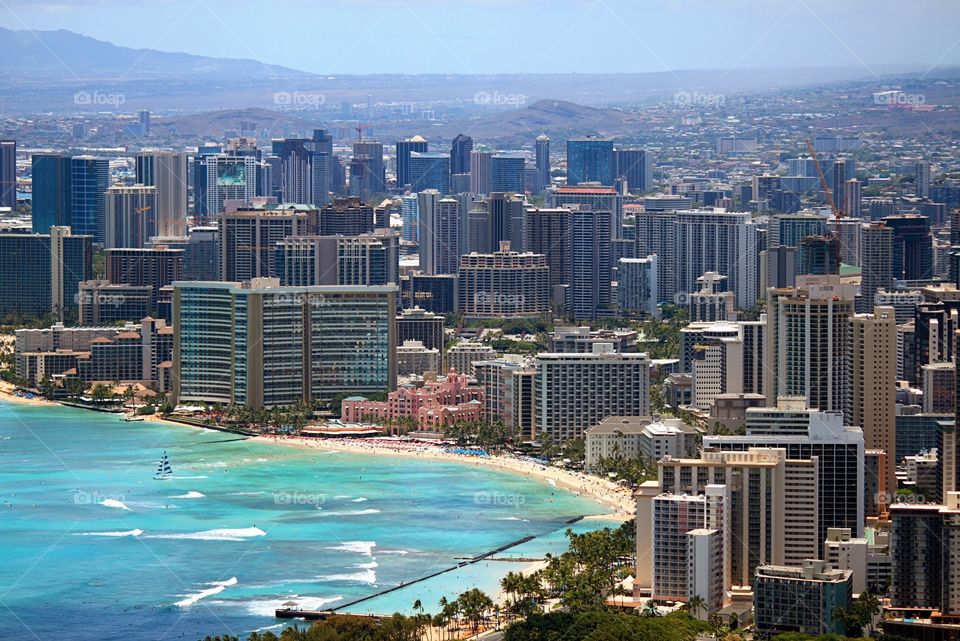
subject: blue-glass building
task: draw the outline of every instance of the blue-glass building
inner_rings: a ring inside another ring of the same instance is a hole
[[[490,158],[490,192],[524,193],[523,174],[526,160],[522,154],[496,154]]]
[[[410,179],[411,191],[418,192],[428,189],[436,189],[442,194],[449,194],[450,170],[450,157],[444,153],[422,153],[412,152],[410,159]]]
[[[35,234],[47,234],[52,226],[71,226],[71,160],[68,156],[57,154],[37,154],[32,156],[32,227]]]
[[[571,186],[587,182],[597,182],[603,185],[612,185],[614,181],[613,160],[613,140],[596,138],[567,140],[567,183]]]
[[[109,163],[107,159],[84,156],[70,158],[70,206],[71,226],[75,234],[93,236],[95,242],[103,244],[105,237],[105,193],[109,186]]]

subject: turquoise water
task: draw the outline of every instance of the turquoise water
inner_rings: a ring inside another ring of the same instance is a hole
[[[502,555],[515,558],[565,550],[563,532],[570,517],[604,511],[593,501],[562,492],[524,477],[469,465],[405,458],[392,459],[235,441],[231,435],[185,427],[122,422],[115,416],[59,407],[39,407],[2,403],[0,407],[0,639],[199,639],[208,634],[244,634],[280,625],[272,611],[289,600],[305,608],[335,607],[457,564],[458,557],[474,556],[526,536],[539,537]],[[441,596],[451,597],[474,585],[494,593],[500,576],[526,563],[493,561],[466,567],[356,605],[348,611],[382,613],[409,611],[417,598],[429,612]],[[167,451],[175,471],[172,479],[157,482],[152,477],[162,451]],[[605,523],[584,521],[573,526],[579,531],[603,527]]]

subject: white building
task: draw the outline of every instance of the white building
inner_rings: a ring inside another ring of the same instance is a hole
[[[588,470],[596,468],[601,459],[619,458],[634,459],[643,457],[655,462],[664,456],[685,457],[695,455],[699,433],[695,428],[683,423],[680,419],[670,418],[656,418],[637,416],[611,416],[585,431],[585,466]]]
[[[497,357],[496,352],[488,345],[476,342],[465,341],[454,344],[447,352],[447,367],[461,373],[471,375],[475,375],[473,364],[474,362],[492,360]]]
[[[657,255],[650,255],[644,258],[621,258],[617,265],[617,294],[618,308],[622,314],[645,314],[659,318],[658,266]]]

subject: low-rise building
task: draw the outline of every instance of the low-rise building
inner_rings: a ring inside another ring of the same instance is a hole
[[[757,567],[754,582],[754,597],[755,623],[757,631],[764,635],[792,632],[811,635],[832,634],[846,634],[846,624],[836,615],[838,610],[848,608],[853,598],[852,572],[848,570],[833,569],[823,560],[805,560],[802,567],[765,565]]]
[[[691,457],[696,454],[699,432],[694,427],[684,424],[680,419],[670,418],[656,418],[637,416],[609,416],[585,431],[585,467],[589,470],[595,469],[602,459],[620,458],[635,459],[643,457],[650,461],[656,461],[667,455],[679,458]]]

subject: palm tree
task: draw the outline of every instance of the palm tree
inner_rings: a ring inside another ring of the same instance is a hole
[[[649,599],[641,611],[641,615],[645,617],[656,617],[661,615],[653,600]]]
[[[701,619],[700,614],[702,610],[706,615],[707,611],[707,607],[705,601],[700,595],[695,595],[690,597],[686,605],[686,609],[696,618]]]

